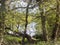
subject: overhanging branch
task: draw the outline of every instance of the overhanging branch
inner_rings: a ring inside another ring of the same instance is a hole
[[[32,6],[27,9],[32,9],[36,7],[39,2],[40,4],[40,1],[36,3]],[[23,9],[28,7],[17,7],[13,9],[10,10],[15,10],[20,8]]]

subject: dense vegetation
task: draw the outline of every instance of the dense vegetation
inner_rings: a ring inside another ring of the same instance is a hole
[[[0,0],[0,45],[59,45],[60,43],[60,0],[23,0],[23,2],[27,3],[27,5],[25,8],[22,3],[22,6],[18,7],[20,6],[18,4],[21,3],[18,1],[22,1],[20,0]],[[31,36],[26,33],[27,31],[28,29],[29,31],[29,26],[27,26],[33,22],[37,23],[36,24],[34,28],[36,29],[35,35],[31,37]],[[30,11],[28,10],[32,10],[36,8],[37,7],[39,8],[33,12],[35,13],[29,13]],[[20,3],[17,4],[18,6],[16,6],[16,2],[18,2]],[[16,11],[19,10],[20,7],[21,10],[20,11]],[[24,13],[22,10],[25,9]],[[24,30],[23,33],[20,31]],[[18,28],[21,27],[21,29]]]

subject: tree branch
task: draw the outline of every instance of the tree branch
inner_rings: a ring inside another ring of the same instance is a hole
[[[27,9],[32,9],[38,6],[37,4],[41,2],[40,1],[36,3],[32,6]],[[13,10],[21,8],[21,9],[28,8],[26,7],[17,7],[13,9],[10,10]],[[30,4],[29,3],[29,5],[30,5]]]

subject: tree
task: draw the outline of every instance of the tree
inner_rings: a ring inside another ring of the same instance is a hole
[[[0,0],[1,5],[0,12],[0,45],[2,45],[2,43],[4,39],[2,38],[4,38],[5,26],[5,17],[6,15],[5,14],[8,10],[8,5],[7,7],[9,0]],[[8,2],[7,3],[7,1],[8,1]]]
[[[3,39],[4,29],[5,25],[4,20],[5,22],[5,13],[6,9],[5,2],[7,0],[1,0],[1,6],[0,10],[1,8],[0,13],[0,45],[2,45]]]
[[[54,26],[52,33],[52,37],[51,37],[53,41],[55,41],[57,37],[58,30],[59,24],[59,0],[56,0],[57,5],[56,6],[56,20]]]
[[[24,42],[26,34],[27,27],[28,21],[28,9],[30,4],[32,0],[29,0],[26,10],[26,21],[25,28],[24,35],[22,41],[22,45],[24,45]]]
[[[48,38],[45,25],[46,25],[46,21],[45,23],[46,19],[46,16],[44,12],[44,8],[43,5],[44,5],[42,0],[38,1],[41,3],[38,3],[40,11],[42,11],[40,13],[41,17],[41,21],[42,27],[43,36],[43,40],[46,41],[48,40]]]

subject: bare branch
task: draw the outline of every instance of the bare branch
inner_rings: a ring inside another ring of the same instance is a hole
[[[32,6],[27,9],[32,9],[38,6],[37,4],[41,2],[40,1],[36,3]],[[23,9],[28,7],[17,7],[13,9],[10,10],[15,10],[20,8]],[[30,4],[29,3],[29,5],[30,5]]]

